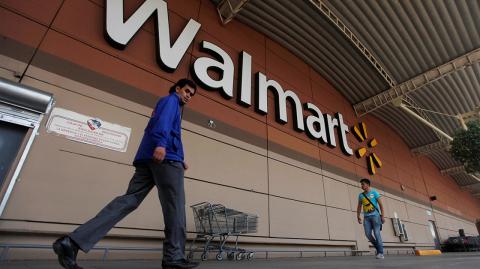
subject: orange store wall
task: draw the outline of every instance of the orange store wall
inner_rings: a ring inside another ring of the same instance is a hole
[[[11,40],[24,45],[25,49],[16,52],[18,58],[36,65],[41,54],[56,57],[156,96],[164,96],[172,83],[183,77],[191,77],[188,69],[197,57],[209,56],[199,51],[199,42],[206,39],[228,52],[234,62],[234,66],[238,68],[238,54],[243,50],[253,56],[253,72],[261,72],[280,83],[284,89],[292,89],[302,101],[314,103],[325,113],[341,112],[350,127],[358,122],[351,105],[319,74],[293,54],[266,36],[235,20],[224,26],[220,22],[215,8],[210,0],[182,0],[168,1],[171,37],[174,41],[191,17],[202,25],[200,30],[176,71],[170,74],[160,69],[155,59],[155,48],[153,24],[151,19],[137,34],[124,51],[117,50],[109,45],[104,38],[104,0],[61,0],[28,1],[0,0],[0,34],[4,40]],[[380,142],[375,151],[380,157],[384,165],[373,178],[367,172],[365,159],[344,155],[339,147],[332,149],[293,130],[291,119],[287,125],[276,124],[274,117],[273,94],[269,103],[269,114],[265,116],[255,113],[253,106],[248,109],[237,105],[234,100],[226,100],[217,92],[208,91],[200,88],[195,102],[189,108],[224,122],[236,122],[235,127],[255,136],[283,146],[299,153],[350,172],[358,177],[371,177],[376,187],[400,193],[409,198],[429,204],[429,196],[435,195],[438,199],[432,205],[472,221],[480,217],[480,202],[467,192],[460,189],[452,178],[441,175],[438,168],[428,158],[413,155],[399,135],[387,125],[374,117],[369,115],[361,119],[367,124],[369,133]],[[127,17],[144,1],[140,0],[125,0]],[[354,149],[360,144],[350,135],[350,146]],[[293,116],[289,110],[289,120]]]

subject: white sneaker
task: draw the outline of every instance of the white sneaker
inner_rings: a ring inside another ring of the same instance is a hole
[[[384,255],[380,253],[376,255],[376,259],[384,259]]]

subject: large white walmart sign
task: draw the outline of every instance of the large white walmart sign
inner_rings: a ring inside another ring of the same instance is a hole
[[[176,41],[172,43],[170,37],[167,4],[161,0],[147,0],[135,12],[132,16],[125,21],[123,15],[123,0],[106,0],[106,38],[113,47],[123,50],[136,33],[150,16],[154,15],[156,32],[156,43],[157,61],[162,68],[169,72],[174,72],[177,68],[186,51],[194,39],[201,25],[193,19],[189,21]],[[260,72],[255,75],[255,111],[264,115],[268,113],[268,103],[267,89],[272,90],[276,98],[276,121],[282,124],[288,123],[286,98],[293,102],[294,128],[300,132],[306,131],[310,137],[332,147],[336,147],[335,130],[336,128],[343,153],[350,156],[354,153],[348,144],[346,136],[349,131],[348,126],[344,123],[342,114],[336,113],[334,117],[328,114],[323,114],[317,106],[311,103],[302,104],[297,95],[291,90],[284,91],[280,84],[276,81],[267,79],[266,75]],[[200,44],[202,51],[211,54],[214,58],[200,57],[194,62],[192,68],[194,78],[201,86],[209,90],[218,90],[224,98],[229,99],[233,98],[233,88],[235,67],[231,58],[223,49],[208,41],[202,41]],[[239,56],[239,80],[237,102],[241,105],[247,107],[252,106],[252,83],[251,79],[252,67],[252,56],[243,50]],[[221,75],[219,80],[212,79],[208,74],[209,69],[214,70]],[[303,116],[303,109],[308,110],[311,114],[305,118]]]

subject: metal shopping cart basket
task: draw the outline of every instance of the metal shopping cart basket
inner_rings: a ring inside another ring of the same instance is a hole
[[[246,259],[251,260],[254,256],[254,252],[238,248],[238,236],[242,234],[257,233],[258,216],[227,208],[220,204],[211,204],[207,202],[203,202],[191,206],[194,215],[194,219],[197,235],[191,244],[188,258],[192,259],[195,251],[202,251],[201,258],[203,261],[207,260],[209,252],[217,252],[216,259],[219,261],[223,260],[226,255],[229,260],[239,260]],[[235,236],[235,247],[226,247],[226,241],[231,236]],[[203,247],[193,248],[197,240],[206,242]]]

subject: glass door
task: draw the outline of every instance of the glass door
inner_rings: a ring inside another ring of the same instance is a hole
[[[11,123],[10,122],[0,121],[0,185],[0,190],[3,190],[6,183],[14,165],[19,156],[27,134],[30,128],[24,126]]]
[[[438,236],[438,234],[436,226],[434,221],[430,220],[428,221],[429,229],[430,231],[435,243],[436,249],[441,249],[440,240]]]

